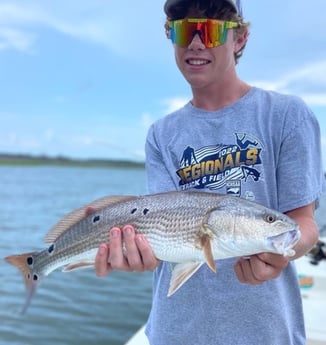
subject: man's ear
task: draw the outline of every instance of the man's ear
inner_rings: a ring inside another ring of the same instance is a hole
[[[249,35],[249,31],[247,30],[245,30],[242,34],[237,37],[234,42],[234,51],[235,53],[239,51],[247,42]]]
[[[170,31],[171,32],[169,25],[169,21],[167,19],[164,26],[165,30],[165,32],[167,39],[171,39]]]

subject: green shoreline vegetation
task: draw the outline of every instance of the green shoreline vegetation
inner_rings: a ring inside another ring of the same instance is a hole
[[[62,156],[53,157],[45,156],[34,156],[26,154],[0,154],[0,166],[8,165],[11,166],[51,166],[74,167],[95,167],[112,168],[116,168],[143,169],[145,165],[144,162],[131,161],[127,160],[116,160],[94,159],[75,159]]]

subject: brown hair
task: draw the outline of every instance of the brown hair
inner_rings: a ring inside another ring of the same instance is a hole
[[[189,13],[195,13],[199,17],[224,20],[236,22],[240,25],[237,28],[233,29],[235,34],[235,39],[239,38],[244,32],[249,31],[250,22],[245,22],[243,18],[236,13],[234,9],[230,3],[226,1],[206,0],[180,0],[177,5],[171,6],[165,10],[167,16],[167,20],[165,24],[165,30],[167,35],[169,34],[169,30],[168,21],[182,19],[188,16]],[[242,56],[247,42],[247,34],[246,39],[244,44],[240,50],[234,53],[235,62],[238,63],[239,58]]]

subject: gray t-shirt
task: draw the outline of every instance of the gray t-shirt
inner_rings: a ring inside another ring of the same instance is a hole
[[[229,194],[255,201],[283,212],[304,206],[318,199],[323,189],[323,172],[321,160],[320,131],[315,117],[300,98],[266,91],[253,87],[246,95],[233,104],[218,111],[207,111],[193,107],[191,103],[154,123],[149,131],[146,144],[146,165],[149,193],[173,190],[185,190],[192,189]],[[238,345],[305,345],[304,325],[300,293],[294,263],[289,264],[280,277],[257,286],[240,283],[236,277],[233,267],[237,259],[216,260],[217,271],[216,275],[205,265],[171,297],[166,297],[173,267],[171,263],[163,262],[154,272],[153,303],[146,330],[151,345]]]

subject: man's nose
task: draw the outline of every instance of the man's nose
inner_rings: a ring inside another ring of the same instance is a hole
[[[194,32],[192,41],[191,42],[188,47],[188,49],[198,50],[202,50],[205,49],[205,45],[202,40],[201,37],[201,32],[199,31],[195,31],[197,32]]]

